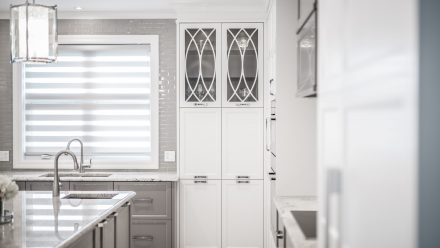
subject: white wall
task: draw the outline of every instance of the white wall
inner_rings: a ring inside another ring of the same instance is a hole
[[[297,66],[296,34],[297,20],[297,0],[276,0],[276,73],[277,95],[277,188],[277,195],[282,196],[317,195],[317,190],[316,131],[316,98],[296,98]]]

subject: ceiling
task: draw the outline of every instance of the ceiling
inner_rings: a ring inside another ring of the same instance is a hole
[[[151,17],[160,16],[179,16],[180,13],[197,13],[206,14],[206,12],[212,13],[229,12],[240,13],[238,12],[248,13],[253,12],[257,13],[264,12],[269,0],[36,0],[36,3],[47,5],[57,5],[60,17],[63,18],[63,14],[68,17],[82,16],[86,16],[92,13],[97,16],[101,15],[104,16],[109,13],[119,17],[134,18],[142,13],[154,15]],[[10,4],[20,4],[25,2],[25,0],[0,0],[0,12],[4,17],[8,13]],[[81,10],[77,10],[76,7],[81,7]]]

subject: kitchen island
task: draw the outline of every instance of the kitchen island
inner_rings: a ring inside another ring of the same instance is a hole
[[[83,248],[94,247],[129,247],[130,241],[130,201],[135,196],[134,192],[89,191],[85,192],[76,191],[62,192],[60,198],[53,198],[51,191],[21,191],[14,199],[6,203],[5,208],[13,211],[14,216],[13,223],[0,226],[0,247],[10,248],[27,247],[79,247]]]

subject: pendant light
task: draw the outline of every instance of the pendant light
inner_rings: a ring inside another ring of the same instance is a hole
[[[18,5],[11,5],[10,10],[10,25],[11,47],[11,62],[50,63],[56,61],[57,49],[57,11],[56,6],[46,6],[35,3],[35,0],[31,3],[27,0],[24,4]]]

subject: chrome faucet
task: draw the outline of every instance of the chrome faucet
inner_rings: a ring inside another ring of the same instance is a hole
[[[66,149],[68,151],[70,151],[70,146],[72,142],[76,141],[80,143],[80,156],[79,169],[79,173],[83,173],[85,172],[85,168],[91,168],[91,158],[89,164],[84,164],[83,149],[83,143],[80,139],[76,138],[69,141],[68,142]]]
[[[54,170],[53,189],[53,197],[59,197],[60,195],[60,182],[58,170],[58,161],[60,156],[63,155],[69,155],[72,157],[74,164],[74,169],[77,170],[79,169],[77,159],[74,153],[68,150],[62,150],[55,155],[54,162]]]

